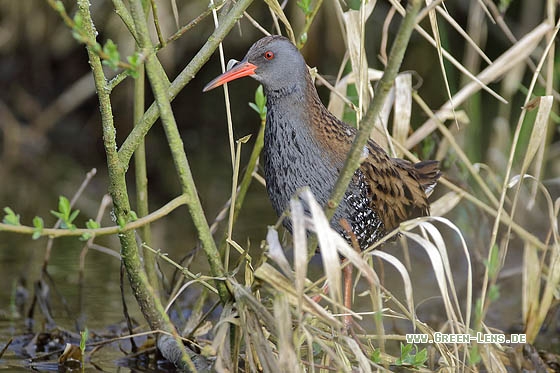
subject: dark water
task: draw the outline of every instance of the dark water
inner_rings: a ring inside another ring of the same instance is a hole
[[[50,289],[48,298],[52,316],[57,328],[75,333],[86,327],[93,333],[114,335],[115,326],[124,320],[120,288],[120,262],[118,258],[90,249],[86,257],[83,287],[80,286],[79,262],[84,243],[75,238],[55,239],[47,269],[49,276],[46,282]],[[36,283],[40,279],[47,243],[46,237],[35,241],[27,236],[1,232],[0,237],[0,334],[0,350],[11,337],[16,339],[0,361],[0,369],[16,370],[29,368],[30,361],[25,359],[28,355],[24,347],[37,332],[52,332],[53,326],[46,325],[46,320],[36,306],[33,317],[34,325],[27,325],[25,317],[29,311]],[[245,247],[250,247],[252,256],[260,252],[260,242],[265,236],[267,225],[276,223],[276,218],[270,206],[263,187],[255,182],[250,189],[244,208],[236,225],[233,238]],[[153,247],[169,255],[171,259],[178,261],[193,250],[197,243],[196,234],[186,208],[182,206],[163,219],[152,224]],[[207,172],[202,176],[198,166],[216,154],[202,154],[198,152],[191,160],[197,182],[202,184],[199,195],[211,223],[228,198],[231,178],[228,174],[230,163],[223,163],[212,172]],[[22,224],[29,224],[31,216],[38,215],[44,217],[46,226],[52,225],[54,219],[48,211],[56,208],[57,195],[36,194],[42,197],[34,204],[24,199],[16,198],[4,201],[21,215]],[[89,217],[95,216],[98,203],[103,194],[103,185],[107,185],[105,173],[101,169],[79,200],[76,206],[81,212],[76,224],[81,227]],[[124,356],[115,343],[101,350],[93,359],[96,364],[110,371],[114,371],[118,360]],[[133,319],[147,330],[144,319],[125,279],[125,292],[128,311]],[[17,285],[28,293],[17,317],[11,315],[13,293]],[[86,172],[74,170],[75,174],[53,184],[53,190],[66,183],[68,191],[78,189],[80,177]],[[206,274],[210,273],[203,253],[199,252],[189,267],[192,272]],[[169,193],[154,192],[151,198],[151,210],[156,209],[172,198],[173,187]],[[118,253],[121,245],[116,237],[98,237],[95,242]],[[17,180],[28,190],[44,188],[44,180],[26,180],[21,175]],[[170,184],[176,183],[173,169],[162,168],[158,171],[169,175]],[[164,262],[160,268],[169,279],[173,273],[173,268]],[[102,221],[102,226],[113,226],[108,208]],[[185,298],[194,297],[201,290],[194,286],[187,291]],[[42,365],[34,367],[40,370],[52,370],[53,365]],[[152,185],[165,184],[166,180],[154,180]],[[223,230],[223,222],[215,236],[220,237]],[[12,196],[20,197],[16,188]]]
[[[93,251],[88,254],[84,285],[81,291],[79,284],[79,254],[83,244],[76,240],[63,239],[55,242],[52,256],[47,270],[53,282],[48,281],[50,292],[49,298],[53,318],[58,328],[77,333],[77,320],[82,314],[84,325],[94,331],[106,330],[107,326],[119,322],[123,317],[119,286],[119,261],[113,257]],[[23,308],[25,313],[29,312],[34,285],[40,278],[45,244],[46,240],[33,241],[4,234],[0,249],[2,256],[0,263],[0,271],[3,279],[0,290],[0,309],[7,312],[13,291],[14,282],[21,278],[25,281],[28,297]],[[26,325],[24,315],[12,321],[0,321],[0,340],[2,346],[10,338],[16,338],[12,347],[0,361],[0,366],[10,366],[9,370],[27,363],[14,353],[29,342],[29,337],[38,332],[54,330],[45,325],[45,319],[36,306],[33,326]],[[112,361],[123,355],[113,348],[108,348],[96,357],[102,360]],[[135,305],[134,298],[127,291],[127,302],[130,306],[133,317],[138,320],[143,320]],[[80,307],[80,290],[83,294],[83,311]],[[67,304],[68,311],[62,302],[63,298]],[[47,364],[43,369],[49,369]]]

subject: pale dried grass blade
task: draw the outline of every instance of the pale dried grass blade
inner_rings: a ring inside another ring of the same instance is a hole
[[[343,339],[356,358],[360,372],[370,373],[372,372],[371,368],[370,361],[364,354],[357,342],[353,339],[349,337],[344,337]]]
[[[286,295],[290,304],[296,306],[298,301],[295,290],[291,282],[277,270],[268,263],[265,263],[258,268],[257,268],[254,274],[255,277],[269,284],[276,290]],[[303,297],[302,308],[304,312],[308,312],[328,324],[337,328],[342,326],[342,323],[335,318],[318,304],[305,295]]]
[[[313,356],[314,354],[313,342],[314,338],[312,334],[310,332],[305,326],[306,325],[302,325],[300,330],[303,330],[304,337],[307,345],[308,352],[308,356]],[[314,359],[310,359],[310,364],[309,368],[311,373],[315,373],[315,363]]]
[[[408,271],[402,262],[394,256],[387,253],[379,250],[375,250],[370,253],[372,256],[376,256],[384,260],[394,266],[400,274],[403,281],[406,301],[408,308],[412,320],[416,320],[412,285],[410,277]],[[416,325],[413,321],[413,328],[416,329]]]
[[[472,264],[469,251],[464,237],[460,229],[453,223],[448,219],[441,217],[431,217],[428,219],[436,221],[446,226],[455,232],[459,240],[467,265],[466,295],[464,303],[465,305],[465,314],[464,333],[469,333],[469,327],[471,318],[472,306],[473,303],[472,298],[472,292],[473,282],[472,277],[473,273]]]
[[[540,269],[546,269],[546,279],[541,298],[534,315],[530,315],[526,322],[526,333],[528,342],[532,343],[536,337],[553,303],[554,299],[558,297],[558,287],[560,284],[560,235],[558,229],[558,210],[560,206],[560,198],[554,202],[545,186],[533,177],[529,175],[524,175],[522,179],[530,179],[537,183],[538,187],[544,196],[547,203],[548,216],[550,221],[551,234],[553,241],[549,248],[549,251],[542,254],[548,261],[548,266]],[[510,181],[509,185],[514,185],[522,180],[520,176],[516,176]]]
[[[455,308],[457,311],[459,324],[464,325],[464,320],[462,315],[459,300],[458,302],[457,291],[453,277],[453,272],[450,265],[449,258],[446,245],[440,232],[431,222],[424,221],[419,223],[419,225],[428,232],[433,242],[438,250],[445,270],[445,274],[448,282],[450,291],[452,296],[455,303]],[[457,332],[456,325],[451,324],[451,328],[453,332]]]
[[[225,106],[226,110],[226,119],[228,131],[228,137],[230,148],[230,155],[232,166],[232,173],[235,174],[235,150],[234,131],[232,122],[231,105],[229,97],[229,92],[227,83],[223,85],[224,99]],[[218,46],[220,60],[221,70],[223,74],[226,70],[225,56],[223,49],[223,44],[221,41]],[[219,25],[217,10],[214,8],[212,10],[212,15],[215,29],[218,29]],[[228,269],[229,257],[229,247],[226,249],[228,250],[225,256],[225,268]],[[214,1],[215,0],[210,0],[210,6],[214,7]]]
[[[481,358],[485,367],[486,367],[486,371],[490,372],[501,373],[507,373],[508,371],[501,359],[497,354],[493,344],[478,344]]]
[[[482,89],[486,91],[500,101],[504,103],[508,102],[498,94],[491,89],[477,77],[475,76],[458,61],[446,50],[442,48],[442,55],[460,71],[464,74],[470,79],[477,83]],[[420,25],[416,25],[415,30],[432,45],[437,48],[437,43]],[[396,0],[390,0],[391,4],[398,10],[401,15],[405,13],[403,6],[399,4]]]
[[[441,197],[435,201],[430,203],[430,216],[443,216],[450,212],[463,198],[463,194],[452,191],[445,194]]]
[[[299,200],[291,199],[290,204],[291,215],[293,231],[294,259],[295,281],[295,286],[298,303],[297,301],[298,317],[301,322],[302,313],[301,310],[302,306],[305,283],[307,272],[308,258],[307,237],[305,225],[305,215],[303,205]]]
[[[432,113],[427,105],[417,93],[413,93],[413,97],[421,108],[434,122],[437,127],[454,150],[463,163],[467,168],[472,176],[493,204],[494,206],[498,206],[498,201],[486,183],[474,167],[465,152],[457,142],[451,131],[440,122]]]
[[[236,303],[239,307],[241,304],[250,308],[259,315],[259,319],[269,328],[272,329],[272,332],[275,332],[274,327],[275,327],[274,318],[267,308],[251,293],[249,289],[245,287],[240,284],[234,279],[230,277],[230,283],[234,294],[237,301]]]
[[[330,89],[330,95],[328,107],[329,111],[331,107],[339,114],[338,118],[342,120],[342,118],[344,111],[344,104],[348,105],[352,110],[356,110],[355,106],[346,96],[346,87],[344,87],[344,91],[342,92],[337,91],[335,87],[340,81],[343,77],[343,74],[346,68],[347,64],[349,60],[349,55],[346,49],[343,58],[341,61],[334,85],[329,84],[325,85]],[[331,103],[331,98],[332,100],[334,94],[337,98],[336,101]],[[369,68],[368,70],[368,80],[369,78]]]
[[[542,23],[536,27],[505,52],[489,66],[476,76],[481,83],[474,81],[470,82],[466,85],[453,96],[453,105],[457,106],[462,104],[475,93],[481,89],[481,84],[487,84],[495,80],[524,60],[537,48],[540,42],[552,26],[547,23]],[[437,126],[434,120],[429,119],[418,128],[407,140],[405,145],[407,150],[416,145],[436,129]],[[453,107],[451,101],[447,101],[435,114],[435,118],[439,118],[441,110],[447,112]]]
[[[560,283],[560,247],[557,242],[551,246],[550,258],[548,268],[548,272],[541,302],[540,302],[538,319],[541,325],[539,325],[539,329],[535,330],[535,333],[538,333],[554,301],[554,299],[558,297],[558,287]],[[558,239],[557,231],[556,233],[556,240]]]
[[[379,286],[380,282],[378,277],[375,272],[367,262],[354,248],[350,247],[344,238],[339,235],[335,230],[331,230],[331,239],[335,242],[338,249],[341,255],[342,255],[360,271],[361,271],[364,276],[370,285]]]
[[[342,14],[344,22],[346,34],[347,49],[350,56],[353,74],[356,81],[356,88],[358,92],[359,109],[357,122],[361,121],[361,116],[367,109],[370,99],[370,91],[371,89],[368,78],[368,64],[364,46],[364,40],[363,29],[365,21],[369,18],[373,11],[376,1],[361,2],[360,10],[354,10],[350,9]]]
[[[341,272],[340,261],[336,247],[330,238],[330,226],[328,221],[325,216],[321,206],[316,201],[309,188],[305,188],[299,193],[309,208],[311,213],[311,219],[315,228],[318,239],[324,269],[328,282],[330,295],[334,302],[342,304],[341,276]]]
[[[178,298],[185,292],[190,285],[195,284],[201,282],[199,279],[194,279],[196,280],[191,280],[182,285],[177,291],[175,295],[170,299],[164,309],[166,313],[170,311],[169,310],[173,305]]]
[[[454,105],[451,91],[445,68],[443,56],[442,49],[441,41],[439,33],[439,27],[437,22],[437,18],[436,11],[432,9],[429,12],[429,16],[430,22],[432,29],[433,36],[436,43],[436,49],[438,53],[438,61],[440,65],[440,68],[449,101],[451,104],[451,110],[454,112],[456,105]],[[432,3],[432,0],[425,0],[428,6]],[[455,122],[458,127],[458,122],[455,120]],[[455,113],[453,117],[455,118]]]
[[[441,6],[437,6],[436,11],[445,18],[446,21],[458,32],[477,53],[481,57],[490,65],[492,62],[491,60],[469,35],[448,13],[448,12],[444,10]]]
[[[341,355],[336,352],[338,351],[333,351],[332,344],[327,344],[323,339],[319,338],[314,338],[314,342],[320,346],[321,350],[326,353],[323,358],[323,365],[328,366],[333,363],[337,372],[346,372],[351,373],[351,367],[346,364],[342,359],[341,361]],[[335,344],[333,348],[338,348],[340,344]],[[326,363],[331,359],[330,363]]]
[[[479,4],[486,14],[486,16],[490,19],[492,23],[496,24],[496,21],[487,7],[484,1],[485,0],[478,0],[478,4]]]
[[[543,96],[539,98],[539,105],[537,115],[534,122],[533,128],[532,130],[520,173],[524,174],[527,170],[535,155],[541,146],[542,146],[547,134],[548,124],[552,108],[553,101],[553,96]],[[537,165],[538,168],[543,165]]]
[[[272,350],[271,345],[264,333],[264,329],[261,324],[260,314],[255,314],[241,304],[240,307],[240,314],[244,322],[243,325],[245,326],[244,331],[246,344],[248,347],[247,356],[253,351],[258,359],[258,369],[256,365],[255,367],[258,371],[269,372],[275,371],[278,367],[278,363]],[[271,327],[273,324],[267,324],[266,327]]]
[[[296,42],[295,35],[292,28],[290,23],[287,18],[282,8],[278,2],[277,0],[265,0],[265,2],[269,7],[272,12],[280,19],[285,26],[288,34],[289,39],[295,44]]]
[[[278,341],[278,359],[279,367],[281,372],[298,372],[298,362],[294,348],[292,334],[292,326],[291,313],[288,302],[285,295],[281,293],[275,295],[274,304],[274,316],[275,316]]]
[[[398,75],[395,81],[395,94],[394,107],[393,128],[392,135],[394,140],[400,144],[404,144],[410,130],[410,124],[412,108],[412,75],[409,73],[404,73]],[[403,157],[403,152],[399,150],[395,150],[396,157]]]
[[[239,326],[239,321],[237,317],[237,312],[233,310],[233,303],[227,303],[224,307],[220,316],[220,321],[214,326],[214,338],[212,342],[212,348],[216,355],[215,369],[219,372],[229,372],[233,370],[233,363],[231,359],[230,335],[231,325]]]
[[[292,271],[279,240],[278,233],[273,227],[269,227],[268,230],[266,239],[269,247],[268,256],[278,265],[285,275],[289,277],[293,277]]]
[[[343,372],[352,373],[352,366],[347,353],[340,342],[333,345],[335,349],[340,362],[339,365],[341,365],[342,369]]]
[[[533,94],[540,72],[555,41],[555,37],[560,29],[560,19],[555,26],[552,33],[552,38],[548,42],[542,52],[538,63],[528,88],[523,109],[519,117],[509,154],[508,162],[504,177],[504,183],[501,193],[499,206],[493,226],[491,238],[489,244],[489,251],[493,248],[496,242],[501,219],[505,210],[504,208],[507,190],[507,184],[510,178],[513,166],[514,158],[523,126],[524,120],[527,112],[527,108]],[[509,239],[514,221],[511,219],[507,226],[507,231],[506,236],[507,240],[500,251],[500,258],[504,259],[507,255]],[[514,218],[518,200],[521,183],[516,190],[512,202],[510,214]],[[485,290],[483,288],[482,299],[485,299]],[[486,271],[485,280],[487,279],[488,271]]]
[[[354,74],[350,73],[343,77],[338,81],[334,87],[334,92],[332,89],[329,98],[329,103],[328,107],[329,111],[339,119],[343,118],[345,104],[348,104],[352,109],[358,109],[351,106],[352,103],[345,99],[347,91],[348,85],[355,83],[355,79]],[[383,71],[370,68],[368,70],[368,80],[371,82],[380,80],[383,74]]]
[[[539,98],[539,106],[537,114],[527,148],[524,159],[521,173],[523,174],[528,167],[542,142],[542,140],[546,135],[548,121],[551,112],[553,101],[553,96],[543,96]]]
[[[379,115],[375,120],[375,124],[370,133],[370,138],[379,144],[382,148],[387,149],[391,156],[395,156],[395,150],[387,127],[391,111],[395,98],[395,90],[393,86],[389,92]]]
[[[541,262],[539,258],[537,248],[528,242],[525,242],[524,247],[522,274],[522,315],[524,324],[527,325],[528,321],[536,316],[538,311],[540,295],[541,280],[540,278],[542,269],[541,266]]]
[[[246,11],[243,13],[245,18],[257,29],[266,36],[270,36],[272,34],[262,26]]]
[[[445,310],[449,320],[456,322],[457,318],[453,309],[449,296],[444,266],[439,251],[435,245],[418,234],[406,231],[403,231],[402,234],[419,244],[425,251],[427,253],[431,263],[442,298]],[[405,230],[407,222],[401,224],[401,226],[405,225]]]
[[[180,28],[179,21],[179,14],[176,0],[172,0],[171,2],[172,12],[174,17],[176,28],[178,29]]]

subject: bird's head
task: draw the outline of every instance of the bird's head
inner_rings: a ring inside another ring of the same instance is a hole
[[[287,38],[280,36],[268,36],[259,40],[253,44],[242,61],[238,62],[229,70],[223,74],[217,77],[204,87],[203,91],[206,92],[223,84],[242,77],[250,76],[260,82],[268,91],[281,89],[303,83],[307,69],[304,59],[296,47]]]

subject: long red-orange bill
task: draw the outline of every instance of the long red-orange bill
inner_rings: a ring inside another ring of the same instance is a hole
[[[239,78],[255,74],[255,70],[257,69],[257,66],[251,63],[247,62],[242,62],[223,74],[217,77],[206,85],[203,89],[203,92],[206,92],[226,83]]]

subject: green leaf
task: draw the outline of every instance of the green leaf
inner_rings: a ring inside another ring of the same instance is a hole
[[[401,343],[400,348],[401,346],[401,357],[406,356],[410,353],[413,347],[413,345],[411,344],[405,344]]]
[[[417,353],[414,357],[414,361],[413,365],[418,368],[419,367],[423,365],[427,361],[428,357],[427,349],[425,348],[417,352]]]
[[[117,49],[117,47],[115,43],[110,39],[109,38],[103,47],[103,52],[107,55],[107,59],[103,60],[103,63],[110,67],[111,68],[116,70],[120,61],[120,55]]]
[[[261,119],[261,120],[265,120],[267,111],[266,104],[266,97],[264,93],[262,85],[259,85],[259,86],[255,92],[255,103],[249,103],[249,106],[258,113]]]
[[[483,306],[481,298],[480,297],[476,299],[474,310],[474,325],[479,325],[480,321],[481,321],[483,312]]]
[[[248,142],[252,135],[250,134],[249,134],[245,136],[236,141],[236,143],[240,143],[244,144]]]
[[[80,212],[80,210],[77,210],[73,211],[69,218],[68,217],[67,223],[71,223],[70,224],[73,222]]]
[[[476,344],[470,349],[469,360],[470,365],[474,365],[478,364],[481,360],[481,356],[479,350],[479,348],[477,344]]]
[[[139,76],[138,72],[138,68],[140,59],[138,52],[135,52],[132,56],[127,56],[127,60],[131,67],[126,69],[126,71],[129,75],[135,79]]]
[[[499,250],[497,245],[494,245],[491,249],[489,257],[489,259],[484,261],[484,263],[488,268],[488,274],[490,278],[494,278],[497,273],[499,270],[500,265],[499,256]]]
[[[60,13],[64,12],[65,10],[65,8],[63,2],[59,0],[58,0],[56,1],[55,2],[55,9]]]
[[[502,14],[506,13],[511,3],[511,0],[500,0],[499,3],[499,9]]]
[[[136,52],[132,55],[127,57],[127,59],[128,63],[132,65],[133,67],[137,67],[139,63],[140,59],[140,56],[138,52]]]
[[[266,98],[264,94],[263,87],[262,85],[259,85],[255,92],[255,102],[261,113],[264,109],[266,109]]]
[[[50,212],[56,217],[62,221],[61,227],[64,229],[70,229],[72,230],[76,228],[72,223],[79,213],[79,210],[71,211],[70,201],[64,196],[59,197],[58,211],[51,210]]]
[[[86,326],[85,330],[80,332],[80,349],[82,353],[83,356],[86,348],[86,344],[89,336],[89,331]]]
[[[254,103],[252,102],[250,102],[248,103],[251,108],[260,115],[260,110],[258,106]]]
[[[74,16],[73,20],[74,24],[74,28],[77,29],[82,29],[83,27],[83,19],[80,13],[78,11]]]
[[[500,296],[499,285],[492,285],[489,290],[488,295],[488,297],[490,301],[494,301],[498,300]]]
[[[126,221],[124,218],[124,217],[121,216],[117,218],[117,223],[122,230],[125,226],[127,222]]]
[[[93,220],[94,219],[89,219],[86,223],[86,227],[89,229],[96,229],[100,228],[100,227],[99,223]]]
[[[306,16],[312,12],[311,5],[311,0],[301,0],[297,2],[298,7],[303,11]]]
[[[360,10],[360,9],[362,2],[361,0],[348,0],[348,2],[347,3],[349,8],[353,10]]]
[[[6,207],[3,209],[6,215],[4,216],[3,221],[4,224],[19,226],[20,225],[20,216],[16,214],[15,213],[10,207]]]
[[[58,211],[64,215],[66,217],[68,217],[70,213],[71,209],[69,200],[65,197],[63,196],[59,196],[59,198]]]
[[[81,43],[85,41],[83,26],[83,19],[80,13],[78,11],[74,16],[73,20],[74,24],[73,30],[72,31],[72,35],[77,41]]]
[[[42,218],[36,215],[33,219],[34,231],[32,235],[32,240],[36,240],[41,237],[44,227],[44,222]]]
[[[61,226],[62,229],[67,229],[72,230],[76,229],[76,226],[71,223],[65,222],[67,221],[62,221]]]
[[[371,361],[372,361],[377,364],[380,364],[381,362],[381,350],[379,349],[374,349],[370,357]]]
[[[405,344],[407,345],[401,343],[401,356],[395,362],[396,365],[409,365],[417,368],[423,365],[427,360],[427,351],[424,347],[420,352],[415,345],[411,344]]]
[[[101,45],[97,42],[95,42],[92,47],[93,52],[97,54],[101,54],[99,53],[103,50],[102,49]]]
[[[80,237],[79,240],[82,241],[87,241],[94,236],[92,234],[88,232],[84,232]]]
[[[128,221],[134,221],[138,220],[138,217],[136,212],[132,210],[130,212],[130,220]]]
[[[64,220],[65,218],[64,214],[61,213],[57,211],[51,210],[50,213],[56,217],[61,220]]]

